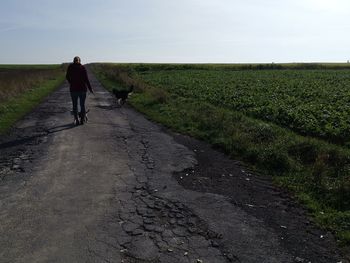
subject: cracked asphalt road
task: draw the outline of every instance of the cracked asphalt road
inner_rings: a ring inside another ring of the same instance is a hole
[[[0,139],[0,262],[187,262],[248,262],[303,262],[281,244],[278,234],[261,220],[253,216],[231,202],[225,196],[186,189],[177,182],[173,175],[195,166],[197,162],[194,152],[176,141],[160,127],[128,107],[117,108],[111,95],[103,89],[92,74],[90,78],[96,92],[95,96],[88,96],[87,104],[90,109],[89,122],[85,125],[76,127],[72,125],[71,106],[67,83],[63,85],[33,112],[20,121],[10,135]],[[338,262],[340,256],[334,255],[334,262]]]

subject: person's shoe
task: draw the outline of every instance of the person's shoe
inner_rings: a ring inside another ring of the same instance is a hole
[[[79,119],[74,119],[74,125],[79,125],[80,124]]]
[[[85,122],[85,113],[79,113],[80,120],[80,124],[83,125]]]
[[[84,123],[84,118],[82,116],[80,119],[80,124],[83,125]]]

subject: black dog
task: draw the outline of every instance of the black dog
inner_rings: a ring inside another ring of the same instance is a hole
[[[115,96],[120,107],[125,103],[129,95],[133,91],[134,87],[135,86],[131,85],[130,86],[128,90],[119,90],[115,88],[112,89],[112,92]]]

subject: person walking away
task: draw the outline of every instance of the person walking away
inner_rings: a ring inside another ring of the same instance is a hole
[[[70,85],[70,92],[73,106],[74,124],[77,125],[84,123],[86,111],[85,107],[86,93],[88,88],[91,93],[94,93],[89,80],[86,69],[81,63],[80,57],[76,56],[73,61],[68,67],[66,74],[66,78]],[[78,99],[80,103],[80,115],[78,118]],[[79,119],[80,116],[80,121]]]

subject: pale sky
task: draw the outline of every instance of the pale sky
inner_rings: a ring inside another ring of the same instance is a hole
[[[96,62],[162,62],[185,63],[244,63],[297,62],[346,62],[350,57],[350,0],[344,0],[170,0],[17,0],[0,0],[0,64],[13,63],[58,63],[70,61],[76,54],[81,57],[83,63]]]

